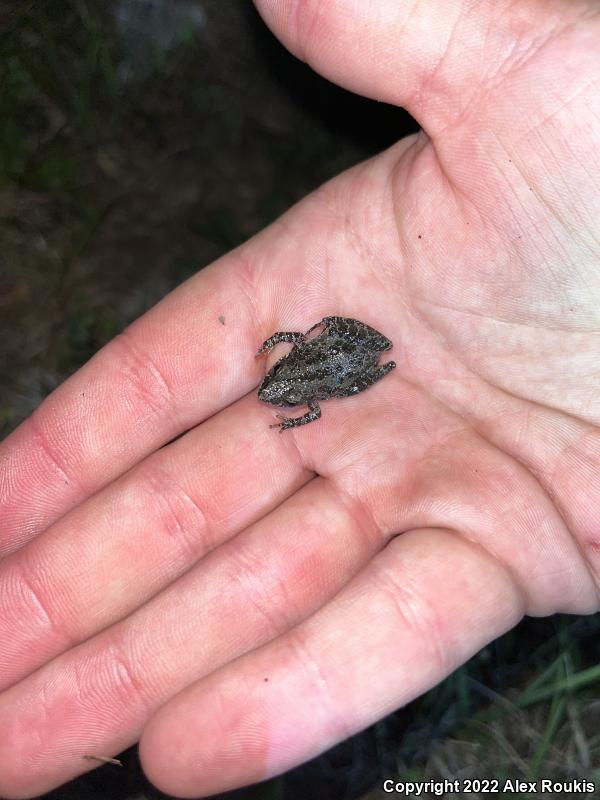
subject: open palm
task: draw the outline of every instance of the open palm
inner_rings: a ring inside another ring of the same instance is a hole
[[[585,3],[436,0],[373,3],[259,0],[261,14],[286,45],[327,77],[360,93],[406,106],[425,130],[325,185],[258,236],[190,280],[119,336],[44,402],[0,449],[0,720],[0,794],[16,799],[45,791],[94,766],[85,755],[112,755],[141,737],[141,759],[151,780],[170,793],[199,796],[261,779],[306,759],[425,691],[525,614],[588,613],[598,609],[600,470],[600,190],[598,77],[600,20]],[[251,392],[264,372],[255,350],[276,330],[305,330],[327,314],[359,318],[392,339],[396,370],[362,395],[323,402],[321,420],[280,434],[268,428],[275,414]]]

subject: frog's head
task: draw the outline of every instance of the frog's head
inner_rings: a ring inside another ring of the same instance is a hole
[[[258,396],[260,400],[271,405],[282,406],[293,406],[307,402],[301,396],[301,390],[300,392],[296,383],[295,387],[285,374],[280,376],[277,375],[279,365],[277,363],[274,368],[267,373],[258,390]]]

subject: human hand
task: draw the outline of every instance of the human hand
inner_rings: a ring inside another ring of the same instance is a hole
[[[198,796],[262,779],[300,762],[420,694],[526,614],[588,613],[598,609],[600,462],[598,182],[597,19],[588,6],[571,3],[440,2],[359,4],[259,1],[262,15],[285,44],[326,76],[358,92],[406,106],[426,130],[323,186],[268,229],[170,294],[69,379],[4,443],[0,452],[0,682],[0,795],[17,798],[45,791],[92,767],[85,754],[113,755],[141,736],[141,760],[151,780],[168,793]],[[363,395],[324,403],[322,420],[279,436],[268,428],[274,413],[251,392],[263,373],[254,351],[275,329],[304,330],[328,313],[357,317],[393,339],[396,370]]]

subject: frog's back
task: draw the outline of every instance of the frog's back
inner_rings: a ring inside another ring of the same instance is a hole
[[[336,396],[339,388],[358,376],[367,368],[377,362],[379,354],[358,346],[341,336],[329,333],[308,341],[292,350],[280,363],[277,372],[277,380],[289,380],[297,385],[306,399],[323,400]]]

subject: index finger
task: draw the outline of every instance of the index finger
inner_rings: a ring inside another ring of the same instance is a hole
[[[0,450],[0,557],[17,549],[81,501],[99,490],[147,455],[250,390],[257,382],[259,365],[251,366],[259,337],[248,290],[251,270],[242,249],[228,255],[181,285],[99,351],[88,363],[50,394],[29,419],[4,441]]]

